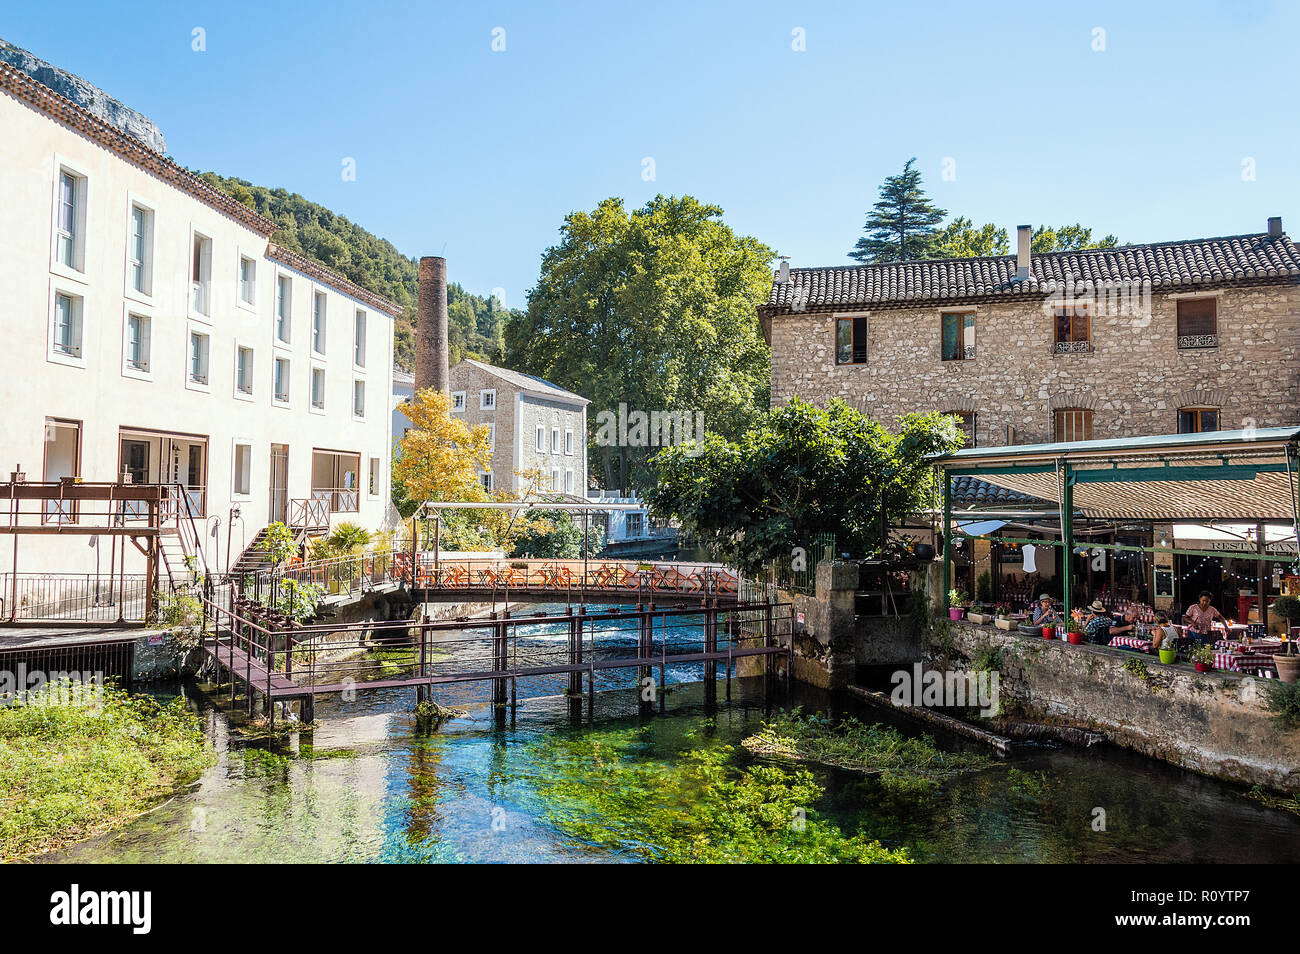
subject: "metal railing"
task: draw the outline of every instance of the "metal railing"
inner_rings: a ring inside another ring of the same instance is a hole
[[[64,574],[0,572],[0,618],[12,623],[41,621],[77,623],[90,622],[144,622],[149,583],[146,574]]]

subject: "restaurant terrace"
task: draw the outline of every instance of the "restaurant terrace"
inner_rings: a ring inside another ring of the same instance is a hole
[[[1072,611],[1098,598],[1111,607],[1117,598],[1163,611],[1179,611],[1208,588],[1226,616],[1268,628],[1270,603],[1280,595],[1300,595],[1300,576],[1294,575],[1300,552],[1297,449],[1300,427],[1286,426],[1227,431],[963,449],[937,459],[942,497],[943,562],[944,593],[954,588],[954,573],[965,573],[972,593],[979,568],[987,561],[995,590],[1031,576],[1030,584],[1060,597],[1067,621]],[[1044,558],[1018,560],[1025,549]],[[1017,575],[999,573],[1010,562]],[[1018,599],[1031,589],[1015,589]]]

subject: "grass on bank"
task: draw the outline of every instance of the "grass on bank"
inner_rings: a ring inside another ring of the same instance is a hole
[[[908,737],[891,727],[879,724],[865,724],[853,718],[833,722],[819,715],[803,715],[796,710],[763,722],[763,729],[741,742],[746,749],[757,755],[812,762],[877,776],[889,784],[922,790],[937,787],[942,781],[960,774],[985,768],[994,763],[987,755],[971,752],[949,752],[938,748],[930,737]]]
[[[148,696],[132,696],[117,688],[63,684],[29,698],[24,704],[0,705],[0,862],[54,850],[109,830],[139,814],[214,763],[216,755],[206,743],[197,717],[187,711],[179,698],[163,704]]]

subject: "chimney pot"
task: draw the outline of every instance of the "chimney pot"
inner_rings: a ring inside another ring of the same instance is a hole
[[[449,349],[446,271],[446,259],[441,257],[422,257],[419,262],[418,275],[417,322],[415,332],[415,389],[435,389],[449,394]]]
[[[1019,225],[1017,229],[1017,240],[1016,281],[1024,281],[1030,279],[1031,269],[1031,253],[1032,225]]]
[[[1283,233],[1281,216],[1267,218],[1267,230],[1269,237],[1275,239],[1280,238]]]
[[[790,278],[790,267],[788,261],[782,261],[779,265],[777,282],[781,284],[785,284],[789,282]]]

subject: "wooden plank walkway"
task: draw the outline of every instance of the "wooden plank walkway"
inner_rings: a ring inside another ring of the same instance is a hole
[[[206,644],[204,648],[207,656],[215,661],[241,681],[251,683],[253,690],[265,694],[268,686],[268,671],[264,663],[255,658],[250,657],[245,651],[228,644]],[[310,691],[297,684],[282,673],[270,673],[270,695],[274,698],[308,695]]]

